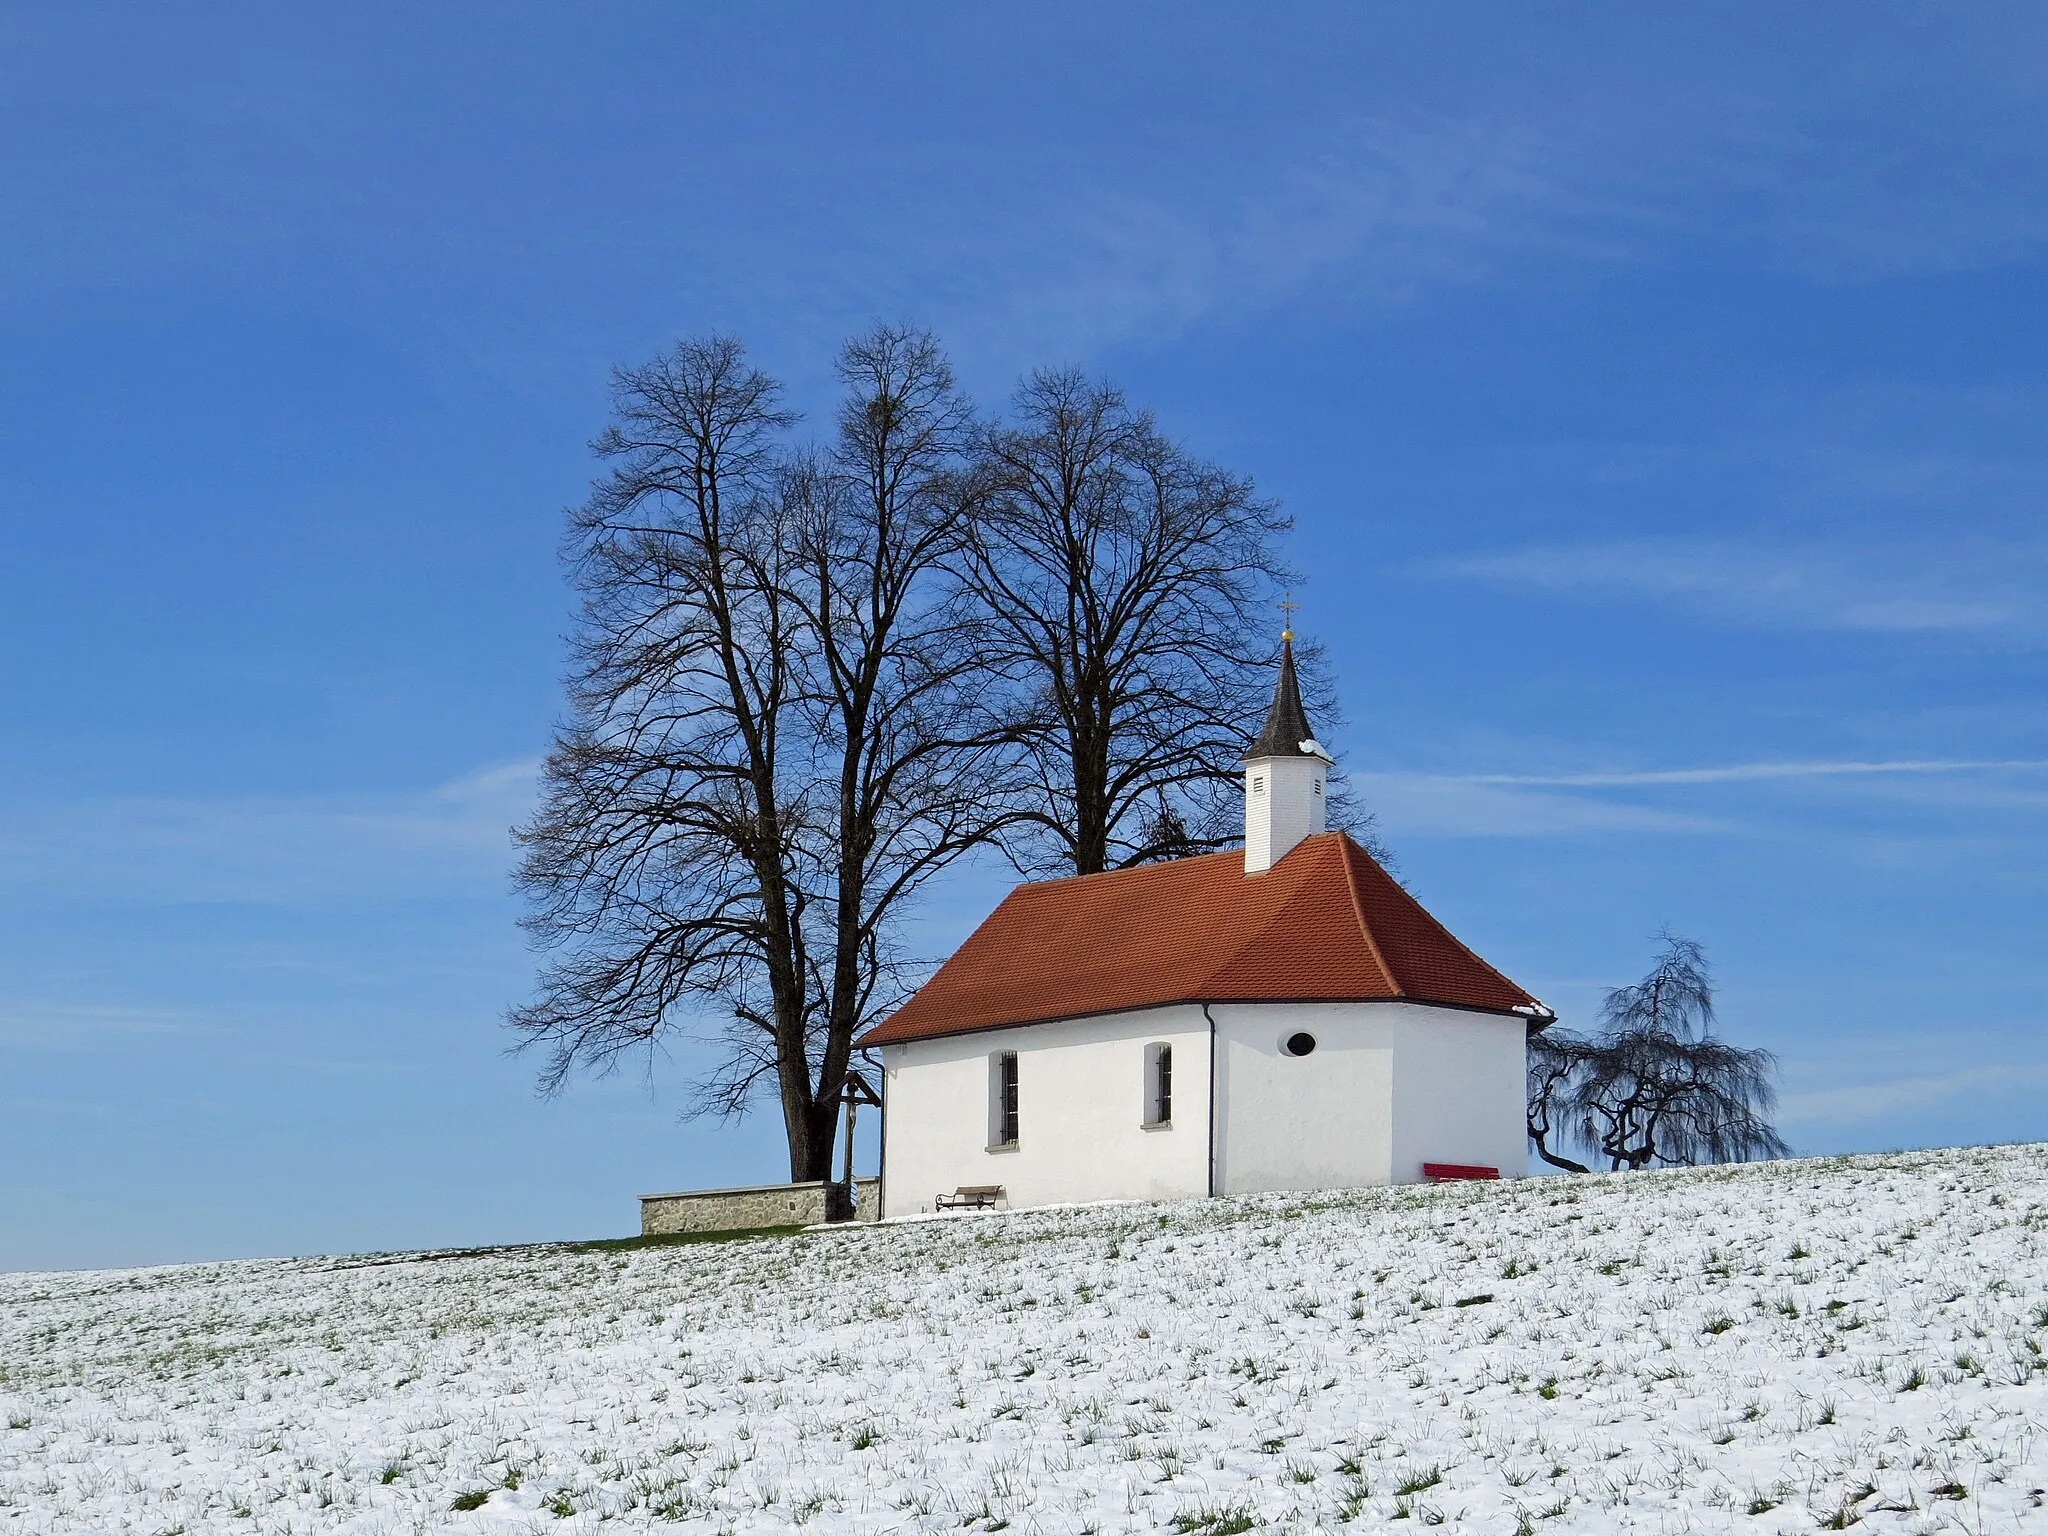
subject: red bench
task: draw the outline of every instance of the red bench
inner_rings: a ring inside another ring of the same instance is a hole
[[[1500,1176],[1498,1169],[1490,1166],[1464,1165],[1425,1162],[1422,1166],[1423,1177],[1430,1182],[1442,1182],[1468,1180],[1498,1180]]]

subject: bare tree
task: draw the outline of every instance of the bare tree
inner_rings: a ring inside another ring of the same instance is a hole
[[[1544,1162],[1567,1172],[1586,1173],[1589,1166],[1565,1155],[1551,1145],[1551,1137],[1569,1133],[1557,1122],[1565,1116],[1564,1102],[1580,1072],[1589,1041],[1553,1025],[1540,1030],[1532,1029],[1527,1041],[1527,1132],[1531,1143]]]
[[[521,834],[532,937],[554,952],[535,1001],[510,1015],[524,1043],[549,1050],[541,1086],[554,1092],[578,1067],[601,1072],[710,1016],[724,1019],[725,1058],[700,1088],[702,1109],[731,1115],[771,1083],[781,1106],[793,1180],[827,1179],[852,1036],[899,995],[888,943],[892,919],[921,882],[981,836],[991,749],[955,727],[967,714],[963,624],[942,571],[978,495],[963,449],[972,423],[930,338],[884,328],[848,344],[839,369],[848,393],[831,451],[792,457],[779,440],[794,418],[778,406],[778,390],[729,339],[683,342],[669,358],[616,376],[613,424],[594,446],[616,466],[572,517],[569,553],[584,603],[570,688],[572,715],[545,767],[543,806]]]
[[[1218,847],[1235,836],[1235,763],[1270,698],[1276,653],[1263,604],[1287,579],[1274,545],[1289,524],[1244,478],[1190,457],[1115,389],[1071,371],[1041,371],[1020,387],[1011,424],[985,434],[983,459],[993,497],[964,567],[985,611],[991,661],[1019,691],[1011,728],[1026,788],[1005,844],[1026,872],[1084,874]]]
[[[558,952],[542,973],[538,998],[509,1017],[526,1044],[549,1047],[541,1086],[553,1093],[579,1065],[606,1071],[626,1052],[664,1037],[682,1009],[715,1002],[800,1039],[804,1014],[801,893],[790,881],[800,810],[784,744],[798,692],[796,614],[788,603],[776,483],[779,433],[795,419],[778,405],[779,385],[747,365],[737,342],[716,338],[680,344],[669,357],[614,375],[614,421],[592,446],[615,466],[573,514],[565,552],[584,600],[569,683],[570,716],[544,768],[542,806],[519,836],[526,852],[518,877],[532,907],[525,925],[538,945]]]
[[[1004,813],[1002,741],[981,708],[980,633],[951,576],[985,492],[971,456],[976,422],[937,343],[928,333],[882,325],[846,343],[837,366],[844,393],[831,452],[794,461],[783,483],[790,543],[790,599],[801,612],[806,640],[804,714],[816,788],[816,828],[800,883],[813,892],[819,932],[811,945],[810,1112],[813,1140],[830,1153],[832,1127],[855,1036],[903,1000],[910,977],[891,944],[894,922],[916,890],[954,859],[987,840]],[[727,1072],[717,1084],[720,1107],[738,1108],[749,1080],[741,1070]],[[801,1178],[827,1177],[823,1160]],[[792,1073],[781,1071],[786,1102]]]
[[[1561,1121],[1575,1139],[1609,1160],[1612,1169],[1640,1169],[1655,1163],[1686,1165],[1786,1156],[1790,1149],[1773,1127],[1775,1057],[1767,1050],[1733,1047],[1714,1034],[1713,989],[1704,951],[1697,942],[1665,933],[1659,958],[1641,982],[1609,991],[1601,1009],[1602,1032],[1588,1039],[1551,1031],[1555,1038],[1531,1042],[1529,1132],[1538,1154],[1556,1166],[1585,1172],[1584,1166],[1552,1154],[1547,1140]]]

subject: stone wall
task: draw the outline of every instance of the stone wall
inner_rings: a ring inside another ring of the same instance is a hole
[[[819,1224],[826,1219],[827,1183],[809,1182],[642,1195],[642,1236],[700,1233]],[[879,1218],[879,1178],[856,1178],[856,1220],[873,1221]]]

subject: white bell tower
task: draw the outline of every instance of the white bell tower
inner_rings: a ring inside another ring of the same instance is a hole
[[[1283,653],[1274,702],[1260,734],[1245,756],[1245,874],[1254,875],[1268,871],[1302,840],[1326,830],[1325,792],[1327,771],[1333,761],[1313,737],[1302,706],[1292,652],[1293,631],[1283,631]]]

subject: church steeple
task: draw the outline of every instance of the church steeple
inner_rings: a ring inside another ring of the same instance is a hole
[[[1292,650],[1292,628],[1283,631],[1283,650],[1274,700],[1263,727],[1245,757],[1245,870],[1248,875],[1266,872],[1303,839],[1326,830],[1325,779],[1331,760],[1312,734],[1301,699]]]
[[[1292,648],[1293,635],[1291,629],[1283,632],[1283,650],[1275,696],[1262,730],[1246,755],[1245,761],[1268,757],[1320,755],[1301,700]]]

